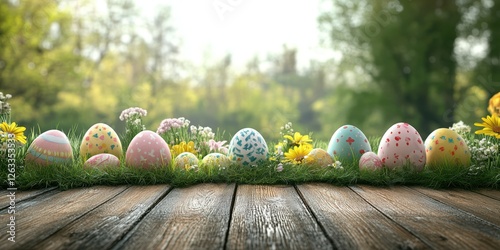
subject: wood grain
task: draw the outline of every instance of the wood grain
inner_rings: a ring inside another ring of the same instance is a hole
[[[57,193],[51,196],[47,196],[37,197],[22,203],[16,207],[16,242],[12,243],[7,240],[8,234],[4,233],[0,234],[0,242],[2,242],[2,248],[13,249],[32,249],[36,244],[45,239],[76,219],[82,216],[123,191],[127,187],[112,187],[96,186],[96,187],[73,189]],[[4,222],[8,220],[8,214],[0,214],[0,221]]]
[[[170,188],[168,185],[156,185],[154,186],[134,186],[127,189],[112,199],[83,216],[74,221],[37,245],[36,249],[109,249],[125,235],[142,217]]]
[[[476,216],[485,220],[493,223],[500,227],[500,201],[496,200],[480,194],[473,192],[460,189],[458,190],[436,190],[425,188],[413,188],[416,190],[428,196],[441,202],[454,207],[470,213]]]
[[[476,192],[489,197],[500,201],[500,190],[488,189],[479,189],[481,190],[476,190]]]
[[[200,184],[186,188],[178,188],[173,190],[150,211],[125,239],[117,244],[113,249],[221,249],[223,248],[228,228],[233,193],[236,185],[232,184]]]
[[[389,219],[365,201],[357,194],[347,187],[342,187],[316,183],[297,186],[307,204],[325,229],[327,233],[333,241],[336,249],[423,249],[428,247],[416,237]]]
[[[15,203],[19,204],[21,202],[27,199],[29,199],[48,192],[52,191],[56,189],[56,187],[51,187],[51,188],[32,190],[22,191],[24,190],[19,190],[15,191]],[[0,190],[0,210],[5,208],[9,206],[10,201],[10,197],[6,196],[11,193],[6,190],[2,190],[1,192]]]
[[[453,207],[446,205],[420,193],[415,190],[406,187],[392,188],[361,186],[350,187],[373,206],[386,215],[390,219],[399,224],[433,248],[444,249],[497,249],[500,244],[500,228],[494,225]]]
[[[294,187],[290,186],[259,186],[244,185],[238,186],[229,233],[227,245],[228,249],[331,249],[332,245],[319,226],[300,198]]]

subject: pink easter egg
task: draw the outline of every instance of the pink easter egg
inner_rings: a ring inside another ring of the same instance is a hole
[[[363,169],[375,170],[383,168],[383,164],[381,160],[378,156],[378,155],[373,152],[365,152],[361,157],[359,162],[359,166],[360,170]]]
[[[84,168],[100,168],[115,167],[119,167],[120,165],[120,160],[114,155],[106,153],[102,153],[104,154],[98,154],[91,157],[84,163]]]
[[[26,164],[30,165],[31,164],[43,166],[47,166],[55,164],[62,164],[71,163],[73,160],[73,153],[71,145],[66,135],[62,132],[58,130],[49,130],[39,135],[31,144],[28,149],[26,154],[25,159]]]
[[[168,145],[163,138],[153,131],[146,130],[140,132],[132,139],[126,152],[126,157],[125,161],[128,166],[139,168],[145,168],[166,166],[170,163],[171,159],[171,153]]]
[[[425,146],[420,135],[417,130],[407,123],[397,123],[390,127],[385,133],[380,142],[379,146],[378,155],[384,165],[389,168],[394,168],[401,167],[407,164],[409,164],[418,170],[422,170],[426,162]]]

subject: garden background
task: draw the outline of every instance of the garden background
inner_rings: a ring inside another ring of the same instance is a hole
[[[471,125],[487,114],[488,99],[500,90],[500,4],[494,0],[418,1],[395,1],[379,0],[369,1],[323,0],[316,21],[323,47],[337,55],[325,60],[312,60],[304,67],[299,67],[298,56],[302,51],[285,44],[281,51],[248,59],[245,69],[236,69],[232,64],[232,54],[217,58],[206,58],[202,66],[183,59],[184,50],[169,17],[177,10],[166,4],[153,12],[143,13],[138,9],[139,2],[128,0],[0,0],[0,92],[11,94],[12,121],[36,132],[57,128],[66,132],[73,128],[84,133],[93,123],[104,122],[120,133],[124,132],[126,124],[118,119],[121,111],[129,107],[138,106],[149,111],[143,121],[148,129],[155,131],[163,119],[171,117],[186,117],[193,124],[226,130],[227,138],[243,127],[254,127],[269,141],[280,140],[280,126],[291,121],[297,131],[312,132],[315,139],[327,142],[335,130],[343,124],[354,124],[367,135],[380,137],[392,124],[402,121],[412,124],[424,138],[437,127],[448,127],[460,120]],[[206,11],[213,12],[246,8],[243,1],[214,1]],[[266,38],[252,35],[245,38],[258,41]],[[277,17],[288,8],[275,9]]]

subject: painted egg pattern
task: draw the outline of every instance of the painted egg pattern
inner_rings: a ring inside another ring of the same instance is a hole
[[[216,167],[223,168],[227,167],[231,164],[231,160],[225,155],[221,153],[209,153],[211,154],[207,154],[202,160],[202,165],[210,167]]]
[[[189,152],[182,152],[184,153],[180,153],[176,158],[175,156],[175,166],[179,168],[183,168],[188,169],[189,167],[198,166],[198,158],[193,153]]]
[[[424,166],[426,162],[426,157],[424,144],[418,131],[408,123],[397,123],[392,126],[386,131],[381,140],[379,146],[378,155],[384,165],[389,168],[401,167],[409,163],[418,170],[421,170]]]
[[[425,148],[427,160],[427,165],[448,164],[452,163],[452,164],[469,166],[471,159],[471,154],[466,143],[461,136],[454,131],[446,128],[441,128],[435,130],[429,135],[425,141]]]
[[[366,153],[362,155],[359,161],[359,168],[362,169],[367,169],[374,170],[383,168],[383,164],[381,160],[378,156],[378,155],[373,152],[366,152]]]
[[[103,123],[97,123],[89,128],[85,134],[82,140],[80,147],[80,155],[83,159],[87,159],[92,156],[102,153],[107,153],[112,154],[119,158],[121,158],[123,154],[121,142],[116,132],[109,126]]]
[[[254,164],[259,161],[267,159],[268,152],[268,148],[266,143],[264,139],[260,133],[254,129],[250,128],[245,128],[238,131],[233,137],[230,142],[229,147],[229,156],[230,160],[237,163],[241,165],[249,165]]]
[[[332,136],[329,142],[327,152],[332,156],[342,161],[352,162],[359,159],[365,152],[371,152],[371,147],[366,136],[365,136],[363,132],[356,127],[351,125],[344,125],[336,130]]]
[[[163,138],[156,133],[149,130],[145,130],[140,132],[132,139],[126,152],[126,164],[133,167],[146,168],[157,166],[166,166],[170,163],[171,159],[171,153],[168,145]]]
[[[26,154],[25,159],[26,163],[30,164],[34,164],[44,166],[55,164],[62,164],[71,163],[73,160],[73,151],[70,142],[66,135],[62,132],[58,130],[50,130],[43,133],[36,137],[29,147]]]
[[[315,165],[323,167],[327,166],[333,163],[333,159],[331,155],[326,151],[324,149],[318,148],[314,148],[316,149],[311,150],[307,156],[306,157],[306,163],[311,165]]]
[[[84,168],[100,168],[115,167],[119,167],[120,165],[120,160],[114,155],[106,153],[102,153],[104,154],[98,154],[91,157],[84,163]]]

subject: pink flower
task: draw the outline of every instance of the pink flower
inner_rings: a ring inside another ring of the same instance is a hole
[[[220,141],[218,142],[212,139],[210,139],[207,143],[210,149],[210,152],[220,152],[224,154],[227,154],[228,150],[227,146],[224,146],[224,144],[228,141]]]

